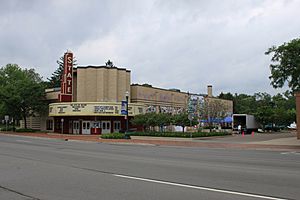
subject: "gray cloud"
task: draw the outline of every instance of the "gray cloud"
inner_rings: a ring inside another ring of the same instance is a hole
[[[120,1],[73,1],[69,0],[51,1],[7,1],[1,1],[0,12],[0,66],[10,63],[17,63],[24,67],[34,67],[44,78],[49,77],[57,67],[56,60],[68,49],[72,50],[77,58],[79,65],[95,64],[100,65],[110,58],[117,66],[126,67],[132,70],[132,83],[149,83],[157,87],[174,88],[197,93],[206,93],[206,84],[213,84],[215,96],[220,92],[252,93],[262,91],[273,93],[277,92],[270,86],[268,77],[270,73],[268,67],[270,58],[263,54],[269,47],[283,43],[299,36],[300,25],[297,21],[300,1],[264,0],[257,0],[239,1],[235,0],[219,1],[182,1]]]

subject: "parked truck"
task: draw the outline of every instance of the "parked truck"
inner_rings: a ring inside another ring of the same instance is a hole
[[[243,114],[233,114],[232,119],[232,127],[233,131],[239,131],[238,128],[239,124],[241,127],[241,131],[244,131],[244,133],[248,133],[249,134],[253,131],[258,131],[259,125],[256,121],[254,116],[253,115]]]

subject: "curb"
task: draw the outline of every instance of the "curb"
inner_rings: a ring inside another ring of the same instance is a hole
[[[37,138],[58,139],[62,141],[72,141],[93,142],[111,144],[133,145],[150,146],[162,146],[185,147],[191,147],[196,148],[194,147],[204,148],[239,149],[267,150],[288,151],[294,150],[293,151],[300,151],[300,146],[294,145],[281,145],[263,144],[231,143],[209,142],[201,142],[201,140],[191,141],[162,140],[140,139],[133,139],[129,140],[121,139],[102,139],[97,135],[91,135],[93,136],[85,135],[65,135],[49,133],[18,133],[4,132],[0,132],[1,135],[20,136],[24,137]]]

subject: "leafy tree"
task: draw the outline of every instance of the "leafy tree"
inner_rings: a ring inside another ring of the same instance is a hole
[[[149,127],[151,131],[155,127],[160,127],[160,131],[163,131],[163,127],[166,126],[171,125],[169,124],[173,123],[178,126],[182,126],[184,131],[184,127],[190,125],[190,122],[188,118],[188,114],[187,113],[183,113],[172,116],[171,114],[167,113],[148,113],[144,114],[136,115],[131,121],[132,124],[139,126],[143,126],[144,130],[147,130]],[[193,125],[198,124],[196,120],[195,119],[192,123]]]
[[[151,130],[154,128],[152,127],[158,126],[157,114],[155,113],[148,113],[144,114],[141,114],[134,117],[131,121],[134,125],[143,126],[144,130],[150,129]]]
[[[233,102],[234,106],[234,113],[241,114],[252,114],[254,113],[256,108],[255,105],[255,96],[251,95],[243,94],[235,94]]]
[[[221,92],[218,97],[218,98],[228,100],[234,100],[234,98],[233,94],[229,93],[231,92],[225,93]]]
[[[269,77],[271,81],[271,85],[275,88],[279,88],[283,87],[286,82],[288,86],[293,92],[300,90],[300,38],[294,39],[287,43],[285,43],[279,46],[278,47],[274,46],[268,49],[265,53],[266,55],[273,54],[271,60],[272,64],[270,64],[271,76]]]
[[[208,123],[210,128],[210,132],[212,131],[211,129],[214,122],[214,121],[224,119],[222,118],[226,117],[227,111],[228,110],[227,106],[220,101],[216,99],[212,98],[208,98],[204,100],[204,105],[201,111],[201,117],[202,119],[206,119]]]
[[[105,63],[107,67],[115,67],[112,61],[110,60],[109,60]]]
[[[188,118],[188,113],[179,113],[181,114],[177,114],[173,116],[173,123],[177,126],[181,126],[183,130],[184,133],[184,128],[187,126],[194,125],[198,124],[197,123],[196,119],[192,120],[192,125],[191,122]]]
[[[33,69],[26,69],[22,70],[18,65],[14,64],[8,64],[0,69],[0,101],[2,105],[1,109],[4,114],[8,114],[16,120],[24,119],[25,128],[27,128],[27,123],[26,119],[31,116],[34,116],[35,114],[45,112],[47,109],[47,105],[44,100],[45,100],[45,88],[41,78]]]
[[[295,104],[295,100],[293,96],[286,92],[285,95],[279,94],[273,96],[273,98],[270,94],[264,93],[257,93],[254,95],[256,100],[255,105],[256,109],[254,113],[253,113],[258,121],[264,126],[269,124],[273,127],[274,123],[276,125],[288,125],[294,121],[295,121],[296,115]]]
[[[278,124],[279,125],[284,125],[286,126],[290,124],[295,121],[296,121],[296,116],[295,101],[295,97],[288,92],[288,91],[283,94],[278,94],[273,96],[272,99],[274,106],[273,105],[274,113],[274,123]]]
[[[270,94],[264,93],[255,93],[254,95],[242,94],[235,94],[233,97],[234,109],[234,113],[241,114],[251,114],[255,115],[257,120],[262,124],[272,124],[274,123],[278,125],[288,125],[296,120],[296,113],[295,98],[290,91],[287,91],[282,94],[278,94],[273,96],[273,98]],[[226,98],[227,95],[221,93],[218,97]]]
[[[163,127],[166,126],[170,125],[172,121],[172,117],[171,114],[165,113],[158,113],[155,118],[156,120],[156,125],[159,126],[161,131],[163,132]]]
[[[256,100],[255,104],[256,108],[256,111],[253,113],[255,117],[263,126],[269,124],[273,124],[274,122],[274,109],[275,105],[270,94],[264,93],[255,93],[254,96]]]
[[[61,85],[61,80],[64,69],[64,56],[63,56],[59,58],[60,59],[56,61],[58,65],[58,67],[52,74],[50,78],[47,78],[48,82],[48,87],[53,88],[60,87]],[[73,62],[73,66],[74,68],[77,64],[77,61],[75,57],[74,57]]]
[[[145,114],[140,114],[135,116],[133,117],[135,118],[131,119],[131,123],[136,126],[140,126],[143,127],[143,130],[146,130],[147,126],[147,118]]]

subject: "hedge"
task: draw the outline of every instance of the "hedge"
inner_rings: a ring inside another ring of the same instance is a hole
[[[128,138],[125,138],[125,134],[123,133],[113,133],[109,134],[102,134],[101,137],[103,139],[130,139],[130,137],[131,136],[127,135]]]
[[[185,133],[181,132],[132,132],[131,131],[130,136],[144,136],[161,137],[174,137],[189,138],[192,136],[193,138],[198,137],[203,137],[218,136],[222,136],[231,135],[230,133],[226,132],[192,132],[194,133],[184,132]]]
[[[16,132],[36,132],[40,130],[32,129],[19,128],[21,129],[16,129]]]
[[[16,129],[13,127],[6,127],[8,128],[5,127],[1,127],[0,130],[3,131],[14,131]]]

